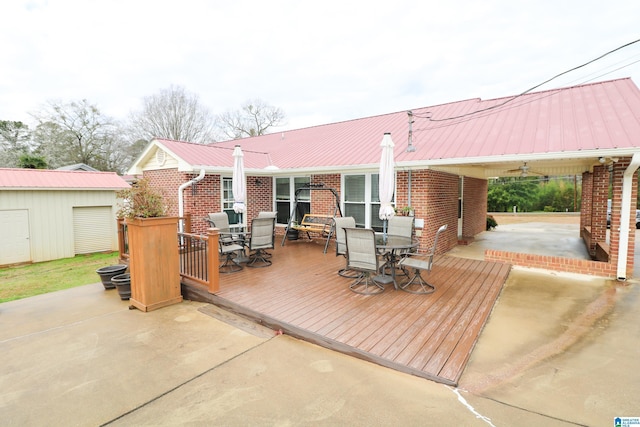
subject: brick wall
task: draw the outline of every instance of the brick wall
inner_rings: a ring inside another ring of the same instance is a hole
[[[311,200],[311,213],[322,215],[332,215],[335,209],[336,203],[340,203],[340,200],[336,201],[334,194],[328,190],[311,190],[310,194]],[[333,188],[340,197],[340,188],[341,178],[340,174],[320,174],[318,175],[312,175],[310,181],[311,185],[322,184],[327,188]]]
[[[486,230],[487,203],[488,187],[488,181],[485,179],[480,179],[468,177],[464,177],[463,188],[463,213],[462,236],[467,237],[472,237]]]
[[[591,230],[592,242],[605,242],[607,229],[606,221],[607,211],[607,204],[609,193],[609,173],[607,165],[594,166],[593,171],[591,201]],[[592,248],[591,254],[595,254],[595,248]],[[622,186],[622,180],[618,184]],[[619,218],[617,223],[619,225]]]
[[[612,256],[610,262],[617,266],[620,243],[620,228],[621,218],[620,213],[622,202],[622,190],[623,174],[631,162],[631,158],[622,158],[617,162],[612,164],[613,173],[612,180],[612,209],[610,233],[610,248]],[[631,197],[632,202],[629,220],[628,249],[626,268],[628,277],[633,272],[634,260],[635,236],[635,209],[637,197],[637,177],[635,174],[632,180]]]
[[[179,186],[184,182],[184,174],[175,169],[169,169],[165,170],[158,170],[144,171],[143,176],[145,178],[149,181],[150,186],[161,190],[169,208],[168,215],[171,216],[178,216],[178,199],[177,195]]]
[[[558,256],[547,256],[486,249],[484,256],[485,261],[500,262],[506,262],[515,265],[532,268],[537,268],[563,272],[567,272],[607,277],[615,277],[616,271],[616,266],[611,263],[560,257]]]
[[[582,188],[581,199],[580,222],[580,228],[581,230],[587,227],[591,227],[592,207],[593,179],[593,174],[590,172],[586,172],[582,174]]]
[[[246,211],[247,224],[249,224],[252,218],[256,218],[259,212],[264,211],[274,211],[273,198],[273,178],[260,176],[247,176],[246,181],[247,188]]]
[[[204,233],[210,226],[208,222],[204,220],[208,213],[221,212],[221,177],[218,175],[206,175],[203,179],[192,186],[186,188],[183,193],[184,203],[184,211],[185,215],[190,214],[192,219],[192,232],[197,234]],[[197,174],[184,174],[184,180],[181,182],[186,182],[191,179],[195,178]]]
[[[412,171],[411,196],[416,218],[423,218],[425,223],[420,240],[420,245],[422,249],[430,248],[433,244],[433,239],[438,228],[442,225],[447,224],[449,228],[440,236],[437,251],[439,253],[444,253],[457,245],[457,226],[458,222],[457,213],[459,179],[457,175],[430,170]],[[400,207],[406,200],[401,199],[407,192],[406,188],[407,178],[406,174],[402,172],[401,176],[403,188],[398,185]]]

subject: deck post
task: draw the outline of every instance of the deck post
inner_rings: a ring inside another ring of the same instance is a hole
[[[208,245],[207,249],[208,257],[207,261],[208,281],[208,293],[214,293],[220,290],[219,260],[219,230],[216,228],[207,228],[207,234],[208,238],[207,245]]]
[[[127,239],[126,232],[126,226],[124,218],[117,218],[117,230],[118,242],[119,262],[128,261],[129,257],[128,251],[125,243]]]

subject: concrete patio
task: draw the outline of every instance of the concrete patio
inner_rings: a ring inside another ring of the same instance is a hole
[[[640,416],[640,358],[638,343],[640,336],[640,292],[636,282],[621,283],[595,278],[513,269],[456,389],[399,372],[278,334],[203,304],[188,301],[148,313],[128,309],[128,303],[119,299],[116,291],[105,291],[99,283],[16,301],[0,304],[0,355],[0,408],[4,425],[406,425],[527,426],[612,425],[615,416]]]

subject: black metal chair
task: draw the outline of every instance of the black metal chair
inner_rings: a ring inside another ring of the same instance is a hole
[[[439,228],[435,234],[433,246],[425,253],[409,253],[397,263],[404,268],[410,268],[414,271],[413,275],[407,283],[400,285],[400,289],[415,294],[427,294],[435,292],[435,287],[424,280],[420,273],[423,271],[427,271],[427,275],[431,270],[433,265],[433,261],[436,250],[439,235],[447,229],[447,225],[445,224]]]
[[[379,272],[380,265],[376,247],[375,234],[374,230],[361,228],[344,228],[346,238],[347,256],[347,269],[359,272],[359,274],[355,281],[350,284],[350,290],[357,293],[365,295],[379,294],[384,291],[384,284],[376,281],[375,277]]]
[[[274,238],[275,218],[263,217],[265,218],[256,218],[252,220],[250,236],[248,246],[250,252],[247,264],[248,267],[266,267],[272,264],[271,257],[266,251],[266,249],[274,249]]]

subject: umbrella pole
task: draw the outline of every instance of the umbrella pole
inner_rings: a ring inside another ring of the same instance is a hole
[[[387,237],[387,219],[384,219],[383,222],[383,238],[385,243],[386,243]]]

